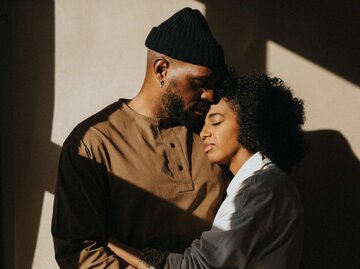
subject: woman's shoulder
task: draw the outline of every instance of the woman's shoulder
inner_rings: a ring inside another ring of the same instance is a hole
[[[252,204],[261,204],[264,206],[268,205],[279,206],[283,206],[287,204],[291,204],[296,207],[300,209],[301,207],[300,197],[294,182],[289,175],[288,175],[275,165],[270,165],[269,167],[256,171],[251,177],[247,178],[244,182],[243,189],[238,194],[238,198],[241,199],[245,206]]]
[[[259,170],[255,172],[252,176],[247,179],[250,188],[254,190],[263,191],[269,191],[284,190],[288,189],[289,191],[294,189],[295,185],[291,177],[279,168],[274,164],[270,164],[270,165]]]

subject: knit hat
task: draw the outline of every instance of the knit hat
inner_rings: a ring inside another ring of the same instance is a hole
[[[179,11],[156,27],[152,28],[144,44],[150,49],[168,56],[175,59],[186,62],[211,68],[215,67],[224,66],[224,56],[222,47],[216,40],[212,34],[205,18],[198,10],[187,7]]]

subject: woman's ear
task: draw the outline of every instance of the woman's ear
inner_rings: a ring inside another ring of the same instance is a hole
[[[154,61],[154,72],[159,82],[163,84],[166,76],[167,74],[167,70],[169,66],[169,62],[164,58],[159,58]]]

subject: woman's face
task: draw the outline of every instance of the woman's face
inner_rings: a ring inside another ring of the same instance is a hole
[[[200,135],[204,143],[204,150],[208,157],[211,163],[230,165],[235,156],[239,153],[241,146],[238,141],[240,130],[236,115],[227,102],[222,98],[218,104],[212,105],[206,116],[205,123]]]

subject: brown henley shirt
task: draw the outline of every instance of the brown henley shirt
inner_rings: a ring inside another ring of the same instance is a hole
[[[126,268],[125,264],[113,255],[106,245],[108,236],[115,237],[120,241],[138,248],[152,247],[181,253],[194,239],[199,237],[202,231],[209,229],[225,192],[225,176],[218,166],[210,164],[204,153],[201,138],[183,126],[177,125],[170,120],[150,118],[136,113],[127,106],[124,100],[119,100],[83,122],[76,127],[64,143],[59,164],[58,180],[56,189],[52,227],[57,261],[61,268]]]

